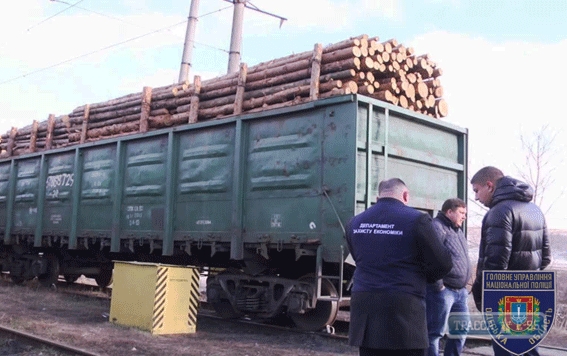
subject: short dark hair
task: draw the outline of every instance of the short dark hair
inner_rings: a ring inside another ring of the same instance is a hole
[[[461,207],[466,208],[466,203],[462,200],[458,198],[450,198],[445,201],[442,206],[441,210],[444,214],[445,213],[450,210],[455,211],[456,209]]]
[[[404,181],[398,178],[393,178],[385,180],[384,180],[379,183],[378,190],[379,194],[386,191],[394,191],[400,188],[407,188],[407,187]]]
[[[485,184],[489,181],[494,183],[504,176],[503,172],[499,169],[495,167],[491,166],[487,166],[480,169],[471,179],[471,184]]]

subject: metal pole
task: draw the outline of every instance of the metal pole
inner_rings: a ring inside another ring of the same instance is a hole
[[[239,71],[240,59],[240,54],[242,41],[243,21],[243,16],[246,0],[234,0],[234,8],[232,30],[231,37],[231,41],[229,54],[228,73],[234,73]]]
[[[195,35],[195,31],[198,13],[199,0],[192,0],[189,14],[187,27],[183,53],[179,77],[179,82],[181,83],[189,80],[189,73],[191,65],[193,46]]]

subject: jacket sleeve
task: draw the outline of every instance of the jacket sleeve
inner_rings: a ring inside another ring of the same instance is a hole
[[[444,245],[433,227],[432,218],[427,214],[423,214],[418,220],[416,226],[416,233],[418,246],[422,259],[427,282],[432,283],[444,277],[450,271],[453,266],[451,254]]]
[[[544,226],[542,244],[542,264],[540,268],[542,270],[544,269],[551,263],[552,259],[550,243],[548,233],[547,226]]]
[[[499,209],[493,208],[488,214],[485,220],[483,228],[485,233],[484,242],[483,260],[479,261],[479,266],[482,270],[507,270],[512,250],[513,225],[512,216],[512,212],[507,209]]]
[[[432,223],[433,227],[438,237],[443,244],[445,247],[446,245],[446,234],[441,224],[438,220],[434,219],[433,218]],[[442,278],[441,278],[432,283],[434,290],[438,291],[442,290],[444,286],[444,282]]]
[[[482,276],[479,278],[478,276],[475,280],[472,286],[471,290],[475,304],[477,310],[482,311]]]

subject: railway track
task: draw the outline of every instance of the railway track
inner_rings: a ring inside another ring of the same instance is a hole
[[[27,354],[50,355],[67,355],[90,356],[99,356],[98,354],[58,342],[3,326],[0,326],[0,342],[0,354],[11,354],[16,355],[25,352]]]
[[[102,288],[93,283],[68,283],[61,279],[53,288],[60,292],[81,295],[92,298],[101,298],[111,300],[112,287]],[[296,333],[300,334],[305,332],[292,327],[293,323],[288,319],[283,318],[276,320],[270,320],[258,321],[249,319],[245,317],[237,319],[223,321],[252,327],[256,327],[262,330],[271,330],[277,332]],[[348,311],[341,310],[337,320],[332,327],[316,332],[308,332],[307,334],[311,334],[335,340],[340,343],[346,343],[348,338]],[[484,355],[492,353],[483,353],[482,349],[486,349],[490,347],[490,337],[471,337],[467,339],[467,355]],[[199,310],[199,317],[216,320],[223,320],[216,315],[212,307],[202,300]],[[542,355],[567,355],[567,348],[550,346],[540,346]]]

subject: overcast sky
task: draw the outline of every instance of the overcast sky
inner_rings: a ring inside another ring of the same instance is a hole
[[[567,56],[567,1],[533,0],[291,0],[283,1],[255,0],[250,3],[264,11],[288,18],[281,27],[278,19],[250,10],[245,10],[242,61],[250,65],[298,52],[310,51],[315,43],[330,44],[361,34],[379,37],[383,40],[394,38],[405,45],[414,47],[418,54],[428,53],[443,71],[441,79],[450,114],[444,120],[470,129],[469,170],[471,174],[486,164],[500,167],[507,175],[518,176],[518,168],[525,164],[519,136],[529,134],[547,124],[556,135],[555,148],[560,152],[550,159],[555,170],[555,184],[549,189],[543,207],[559,198],[547,215],[549,228],[567,228],[567,192],[561,196],[567,185],[567,159],[563,159],[567,134],[567,119],[564,108],[567,77],[564,61]],[[144,86],[158,87],[174,83],[178,78],[190,0],[67,0],[26,0],[12,2],[0,14],[0,132],[46,120],[49,114],[63,115],[84,104],[100,102],[142,90]],[[207,78],[226,74],[227,68],[233,5],[225,0],[201,0],[190,77],[197,74]]]

